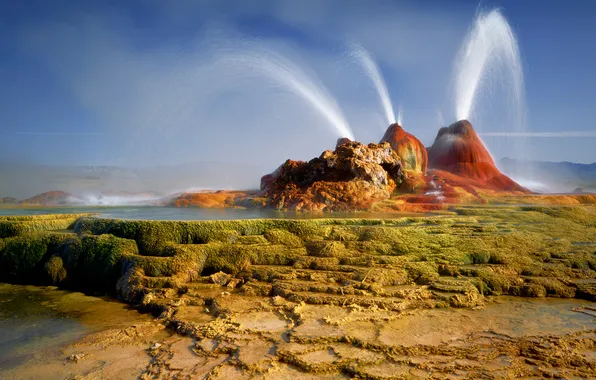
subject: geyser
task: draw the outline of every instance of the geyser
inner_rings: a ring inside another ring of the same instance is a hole
[[[479,92],[492,90],[491,85],[496,84],[502,85],[507,87],[512,106],[517,115],[517,124],[521,127],[523,123],[524,98],[523,93],[523,74],[519,50],[516,38],[511,28],[499,10],[493,10],[487,13],[479,13],[457,57],[455,68],[455,100],[456,116],[458,120],[470,119],[476,108]]]
[[[394,112],[386,85],[379,68],[371,54],[359,44],[355,43],[351,45],[351,54],[365,71],[368,77],[372,82],[377,92],[386,116],[388,124],[392,124],[397,121]],[[397,123],[401,124],[401,120]]]
[[[314,74],[309,75],[293,62],[277,53],[270,51],[251,51],[247,50],[230,54],[226,57],[229,62],[238,63],[244,70],[248,67],[265,76],[271,79],[283,88],[297,95],[305,101],[326,119],[335,130],[339,138],[347,138],[351,140],[355,140],[353,133],[342,112],[334,98],[329,93],[321,82],[316,80]]]

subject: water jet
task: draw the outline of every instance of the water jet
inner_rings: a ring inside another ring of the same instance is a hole
[[[368,77],[372,82],[377,92],[386,116],[388,125],[397,122],[401,125],[401,111],[396,120],[396,117],[391,102],[390,96],[383,77],[379,68],[375,61],[373,56],[359,44],[355,43],[351,47],[352,49],[351,54],[365,71]]]
[[[455,92],[454,96],[456,116],[458,120],[471,119],[478,106],[478,97],[481,91],[490,91],[491,80],[498,84],[508,86],[513,107],[517,114],[517,123],[521,125],[524,105],[523,84],[523,73],[519,49],[515,35],[510,26],[500,11],[496,9],[486,13],[479,13],[457,57],[455,67]]]
[[[273,81],[284,89],[293,93],[298,96],[327,120],[333,128],[339,138],[355,139],[352,131],[335,99],[327,90],[322,82],[318,81],[314,74],[308,74],[292,61],[275,52],[264,50],[260,51],[246,50],[226,55],[226,62],[240,65],[243,69],[250,68]]]

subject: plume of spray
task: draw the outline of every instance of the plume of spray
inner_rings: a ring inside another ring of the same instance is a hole
[[[525,105],[523,72],[517,39],[506,19],[498,9],[494,9],[488,12],[478,12],[471,28],[457,56],[455,64],[455,108],[457,120],[465,119],[470,120],[477,118],[480,110],[483,112],[490,111],[496,116],[501,124],[497,127],[502,131],[506,128],[513,127],[515,132],[520,133],[525,132]],[[483,105],[479,100],[482,94],[489,94],[499,87],[505,90],[503,98],[498,101],[508,101],[497,114],[494,109],[494,101]],[[528,155],[525,139],[517,139],[513,144],[514,153],[521,158]],[[529,168],[525,167],[516,170],[528,171]],[[507,119],[506,114],[512,119]]]
[[[456,116],[458,120],[470,118],[475,109],[479,91],[483,89],[490,90],[487,85],[483,86],[483,82],[490,82],[489,79],[500,79],[501,82],[505,82],[504,78],[486,78],[501,73],[509,74],[512,93],[512,101],[519,110],[518,116],[522,116],[524,107],[523,80],[523,73],[517,40],[511,28],[500,11],[495,9],[487,13],[479,12],[456,59],[455,72],[455,96]],[[505,69],[500,72],[499,68]]]
[[[437,112],[437,122],[440,128],[445,126],[445,120],[442,113],[440,109],[438,109]]]
[[[350,54],[365,71],[368,77],[372,82],[377,92],[386,116],[388,125],[396,122],[397,120],[400,125],[402,124],[396,119],[387,87],[379,68],[371,54],[358,43],[353,43],[351,45]]]
[[[396,121],[398,125],[403,126],[403,109],[400,107],[398,107],[398,112]]]
[[[224,59],[226,63],[239,66],[244,70],[248,68],[258,74],[270,79],[282,88],[298,96],[327,120],[340,138],[346,137],[352,140],[356,140],[353,133],[334,97],[329,93],[321,81],[313,74],[308,74],[297,65],[279,53],[263,48],[252,47],[236,49],[225,55]]]

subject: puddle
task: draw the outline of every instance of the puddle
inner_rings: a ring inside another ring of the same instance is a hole
[[[0,353],[0,372],[19,366],[36,359],[58,353],[63,346],[78,340],[87,334],[106,329],[128,326],[134,323],[152,321],[152,315],[143,315],[123,304],[112,299],[87,296],[81,293],[64,291],[51,287],[43,287],[0,284]]]

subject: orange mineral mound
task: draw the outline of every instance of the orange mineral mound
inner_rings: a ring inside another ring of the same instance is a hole
[[[427,168],[428,158],[426,149],[422,143],[413,135],[407,132],[398,124],[396,123],[390,125],[380,142],[388,142],[401,158],[403,169],[425,174]]]
[[[254,192],[242,191],[232,191],[220,190],[218,191],[207,191],[183,193],[171,200],[170,205],[177,207],[188,207],[211,208],[231,208],[244,207],[247,200],[254,196]]]
[[[441,128],[432,146],[428,152],[429,168],[445,171],[461,177],[474,180],[474,185],[496,190],[513,191],[527,191],[517,183],[501,173],[497,168],[490,154],[468,120],[461,120],[448,127]]]

